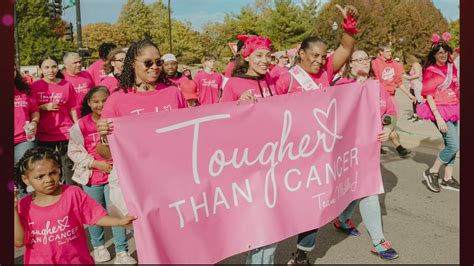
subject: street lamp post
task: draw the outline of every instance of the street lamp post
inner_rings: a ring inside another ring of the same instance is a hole
[[[174,53],[172,51],[172,36],[171,19],[171,10],[170,1],[172,0],[168,0],[168,11],[169,27],[169,39],[170,49],[170,53]]]

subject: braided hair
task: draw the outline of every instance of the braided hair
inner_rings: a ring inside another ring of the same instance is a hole
[[[14,182],[16,186],[24,190],[25,190],[27,186],[22,180],[22,176],[26,174],[26,173],[32,165],[34,163],[38,161],[45,160],[51,160],[55,162],[60,170],[62,166],[60,156],[58,152],[54,151],[50,148],[44,147],[35,147],[27,150],[20,160],[15,164],[14,175]]]
[[[14,81],[14,84],[18,91],[25,93],[30,96],[31,90],[29,86],[23,79],[23,78],[16,68],[15,66],[16,74]]]
[[[135,84],[135,70],[133,65],[136,58],[141,52],[144,48],[150,46],[155,47],[159,52],[159,48],[152,42],[149,40],[146,39],[132,43],[126,54],[126,56],[124,60],[124,64],[122,73],[119,78],[119,82],[118,87],[127,93],[129,88],[133,87]]]

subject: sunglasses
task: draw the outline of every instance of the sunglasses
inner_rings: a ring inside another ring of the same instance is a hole
[[[358,59],[354,59],[350,61],[360,63],[364,62],[368,62],[372,59],[368,58],[360,58]]]
[[[137,59],[135,59],[135,60],[143,63],[146,68],[151,68],[153,65],[154,63],[157,67],[161,67],[163,64],[164,63],[162,59],[149,60],[141,61]]]
[[[121,58],[123,59],[117,59],[111,60],[116,62],[118,62],[116,61],[123,63],[125,59],[126,58]]]

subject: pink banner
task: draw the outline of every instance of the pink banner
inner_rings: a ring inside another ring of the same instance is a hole
[[[114,132],[109,139],[122,190],[130,213],[138,216],[134,226],[139,263],[215,263],[229,256],[282,240],[304,231],[320,227],[337,217],[353,199],[383,192],[379,163],[380,147],[377,136],[381,130],[378,81],[371,81],[364,84],[349,84],[321,90],[260,99],[258,103],[237,102],[203,106],[197,108],[145,114],[114,119]]]

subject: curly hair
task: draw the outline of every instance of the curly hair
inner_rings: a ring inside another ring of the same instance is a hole
[[[45,160],[50,160],[54,161],[60,170],[62,168],[60,156],[58,152],[54,151],[50,148],[40,146],[38,147],[32,148],[26,151],[20,160],[15,164],[14,173],[14,182],[16,186],[25,190],[27,186],[22,180],[22,176],[26,174],[26,173],[32,165],[34,163],[38,161]]]
[[[115,49],[111,50],[107,56],[107,57],[103,66],[103,69],[107,75],[108,74],[113,73],[114,69],[114,68],[111,63],[111,62],[115,60],[115,56],[118,54],[122,54],[120,53],[126,54],[126,52],[121,48],[113,48]]]
[[[15,67],[16,75],[14,80],[14,84],[17,90],[21,92],[25,93],[30,96],[31,90],[28,84],[24,81],[22,76]]]
[[[118,87],[127,93],[129,88],[133,87],[135,84],[135,70],[133,65],[136,58],[141,52],[145,48],[150,46],[154,47],[159,51],[158,46],[148,39],[143,40],[132,43],[126,54],[122,73],[119,78],[119,82]]]
[[[96,86],[87,92],[87,93],[84,97],[81,107],[81,113],[82,117],[83,117],[91,113],[92,112],[91,108],[88,103],[90,99],[96,92],[101,91],[105,92],[107,95],[108,97],[110,94],[109,89],[103,86]]]

